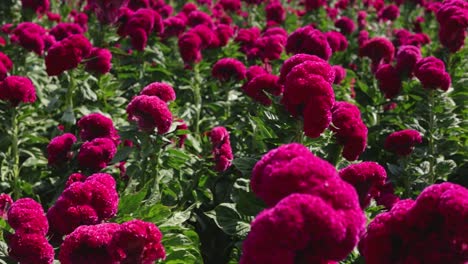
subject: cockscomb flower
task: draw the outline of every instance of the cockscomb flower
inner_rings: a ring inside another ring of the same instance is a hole
[[[62,165],[71,159],[70,154],[73,145],[77,139],[73,134],[69,133],[64,134],[56,137],[51,140],[47,147],[48,161],[48,165],[53,166]]]
[[[210,15],[202,11],[198,10],[191,11],[187,18],[187,25],[191,27],[194,27],[198,25],[204,25],[210,28],[213,28],[214,25]]]
[[[315,29],[311,26],[306,26],[296,30],[288,37],[286,45],[286,52],[296,54],[303,53],[308,54],[315,55],[327,61],[332,55],[332,50],[327,40],[327,37],[319,30]]]
[[[162,234],[156,225],[152,223],[139,220],[133,220],[122,224],[121,224],[119,229],[113,234],[113,237],[109,245],[109,251],[113,253],[113,259],[119,263],[152,263],[157,260],[165,258],[165,251],[163,245],[161,244]]]
[[[285,80],[286,82],[286,77],[293,68],[298,65],[306,61],[311,61],[319,63],[322,65],[322,69],[320,74],[324,76],[324,77],[328,82],[333,83],[335,77],[330,68],[327,67],[328,64],[322,59],[316,56],[307,54],[296,54],[285,61],[282,66],[280,70],[280,72],[279,83],[284,84]]]
[[[163,21],[164,29],[163,38],[168,38],[173,36],[177,36],[177,37],[182,34],[185,30],[186,26],[186,21],[182,18],[179,16],[175,16],[167,18]]]
[[[400,13],[399,7],[396,5],[388,5],[379,11],[378,16],[379,19],[385,21],[393,21],[397,19],[399,17]]]
[[[333,132],[335,132],[336,137],[339,144],[343,145],[343,150],[342,154],[344,158],[350,161],[356,160],[364,151],[367,145],[367,138],[368,130],[361,118],[361,114],[357,106],[347,102],[336,102],[333,107],[332,112],[332,120],[333,126],[330,127]]]
[[[238,43],[239,43],[241,47],[240,50],[245,53],[252,48],[252,47],[256,40],[260,37],[261,33],[259,28],[255,27],[251,27],[253,28],[240,28],[235,39],[233,40]]]
[[[333,82],[335,84],[340,84],[346,77],[346,69],[339,65],[335,65],[332,67],[335,72],[335,78]]]
[[[248,68],[246,72],[246,77],[247,81],[249,81],[256,77],[264,74],[268,74],[268,72],[264,67],[256,65],[253,65]]]
[[[366,18],[367,18],[367,14],[366,11],[360,10],[362,11],[358,11],[357,16],[358,25],[359,29],[364,29],[366,27],[367,23]]]
[[[241,80],[245,79],[246,75],[246,68],[244,64],[240,61],[236,59],[232,58],[224,58],[217,61],[214,65],[212,69],[212,76],[217,79],[221,81],[227,81],[231,79]]]
[[[178,40],[178,45],[180,54],[185,64],[197,63],[202,60],[201,48],[202,44],[202,40],[199,35],[192,31],[188,31],[180,36]]]
[[[9,209],[7,214],[8,224],[14,229],[16,234],[38,234],[44,236],[48,232],[49,226],[47,219],[42,208],[41,204],[30,198],[21,198],[14,202]]]
[[[87,178],[88,177],[80,173],[74,173],[70,175],[65,184],[65,189],[69,187],[69,186],[75,182],[84,182]]]
[[[424,89],[440,89],[446,92],[450,86],[451,82],[451,78],[449,74],[445,70],[445,66],[444,62],[432,56],[421,59],[417,62],[415,66],[414,71],[415,76],[419,79]]]
[[[335,31],[332,31],[324,33],[331,48],[333,52],[343,51],[347,49],[348,45],[348,42],[345,36],[339,32]]]
[[[1,52],[0,53],[0,81],[3,81],[7,76],[8,72],[12,70],[13,68],[13,64],[10,58],[5,54]]]
[[[112,119],[109,118],[99,113],[92,113],[82,117],[77,123],[77,125],[80,130],[80,136],[83,141],[90,141],[97,138],[106,138],[111,139],[117,146],[120,142],[120,137],[117,130],[115,128]]]
[[[335,27],[337,27],[343,34],[348,35],[355,31],[356,26],[355,25],[352,19],[351,19],[347,17],[342,17],[335,22]]]
[[[119,16],[119,10],[122,8],[127,6],[129,0],[114,0],[110,1],[106,0],[88,0],[88,7],[95,12],[99,21],[104,24],[111,24],[116,22]]]
[[[283,88],[278,82],[278,76],[270,74],[264,74],[257,76],[252,79],[243,86],[244,91],[248,96],[264,105],[269,106],[272,102],[270,98],[268,97],[266,93],[269,93],[273,95],[278,96],[282,94]]]
[[[126,110],[128,115],[128,120],[137,122],[139,128],[144,131],[148,132],[152,132],[157,127],[157,134],[164,134],[168,132],[172,123],[172,114],[169,109],[166,102],[155,96],[140,95],[133,98],[132,100],[128,105]]]
[[[142,51],[146,47],[148,39],[151,33],[154,32],[162,35],[164,28],[161,16],[155,11],[152,9],[144,8],[138,10],[134,12],[129,9],[126,9],[122,12],[124,13],[120,18],[121,24],[118,30],[118,34],[123,37],[130,36],[132,46],[134,49]]]
[[[65,189],[56,202],[48,211],[47,216],[50,226],[51,232],[61,235],[65,235],[70,233],[78,227],[82,225],[93,225],[98,224],[113,217],[117,212],[119,198],[117,193],[115,180],[108,174],[102,173],[98,173],[92,175],[85,179],[78,177]]]
[[[360,47],[359,51],[359,55],[370,58],[372,62],[372,67],[373,71],[377,70],[377,69],[382,60],[386,63],[390,63],[393,59],[394,54],[395,52],[395,48],[393,44],[387,39],[383,37],[375,37],[367,41]]]
[[[160,82],[155,82],[150,84],[143,88],[139,95],[156,96],[166,103],[172,101],[176,100],[176,94],[172,86],[166,83]]]
[[[326,6],[327,3],[326,0],[305,0],[304,3],[305,8],[307,12],[312,11],[318,9],[323,6]]]
[[[112,252],[108,249],[114,235],[120,228],[119,224],[111,223],[102,223],[104,224],[90,225],[84,225],[77,228],[70,234],[66,236],[61,246],[58,259],[63,264],[87,264],[91,263],[110,264],[116,264],[120,262],[113,260]]]
[[[402,88],[402,81],[400,72],[394,67],[390,64],[384,64],[379,66],[378,70],[376,71],[375,76],[378,81],[378,86],[381,92],[383,92],[385,97],[390,99],[396,97],[401,92]]]
[[[406,156],[412,153],[416,145],[422,143],[422,136],[418,131],[409,129],[394,132],[386,138],[384,146],[387,151],[393,152],[400,156]]]
[[[439,30],[439,39],[442,45],[448,48],[452,52],[456,52],[461,49],[464,45],[464,41],[466,37],[466,31],[468,27],[468,5],[466,1],[460,0],[447,0],[442,3],[436,14],[437,19],[440,25]]]
[[[81,146],[77,157],[80,168],[88,169],[94,171],[98,171],[106,167],[109,162],[111,162],[117,151],[115,144],[111,139],[107,138],[97,138],[86,142]]]
[[[10,195],[3,193],[1,194],[0,195],[0,218],[2,218],[6,220],[8,210],[13,203],[13,200]]]
[[[219,39],[218,47],[223,47],[227,45],[230,39],[234,34],[234,29],[229,25],[219,24],[215,27],[214,32],[216,34],[218,41]]]
[[[419,48],[415,46],[409,45],[404,45],[399,47],[396,57],[396,65],[395,67],[401,76],[406,76],[411,77],[413,74],[414,69],[416,64],[421,58],[421,52]]]
[[[20,76],[7,76],[0,84],[0,99],[8,102],[14,107],[18,106],[21,102],[24,103],[34,103],[36,100],[36,93],[35,88],[33,84],[29,78]]]
[[[48,51],[46,58],[45,57],[46,70],[49,76],[54,76],[59,75],[65,71],[76,68],[79,64],[85,58],[89,55],[92,49],[92,45],[86,37],[82,35],[72,35],[59,42],[56,42]]]
[[[9,255],[12,258],[22,264],[52,264],[54,260],[54,251],[53,247],[49,243],[46,237],[42,234],[32,233],[34,234],[26,234],[16,233],[8,237]]]
[[[84,31],[80,25],[73,23],[59,23],[49,31],[50,35],[54,36],[55,40],[60,41],[72,35],[77,34],[82,34],[85,32]]]
[[[210,140],[212,144],[212,153],[214,157],[215,163],[215,169],[220,172],[226,171],[231,165],[233,158],[232,150],[230,143],[229,133],[225,127],[219,126],[213,128],[209,133]]]
[[[35,13],[39,14],[43,14],[47,12],[50,8],[50,4],[49,0],[21,0],[23,10],[24,9],[30,9],[34,11]]]
[[[284,49],[286,43],[287,37],[287,33],[284,29],[280,28],[270,28],[262,33],[261,37],[256,40],[253,44],[254,45],[247,50],[247,57],[250,59],[260,58],[263,62],[268,61],[279,59]]]
[[[48,35],[46,29],[39,25],[35,23],[29,22],[23,22],[18,25],[12,32],[10,38],[12,43],[16,43],[21,46],[27,50],[32,51],[39,55],[42,55],[43,51],[51,46],[55,40],[52,36]]]
[[[361,162],[361,163],[349,165],[349,166],[339,171],[340,177],[345,181],[351,184],[356,190],[358,194],[361,208],[365,208],[369,206],[371,199],[380,196],[380,188],[384,185],[387,178],[387,175],[385,170],[382,166],[375,162]]]
[[[87,61],[85,66],[85,70],[92,73],[99,74],[104,74],[108,73],[111,69],[112,65],[111,62],[112,58],[112,54],[108,49],[102,48],[98,48],[94,47],[91,51],[87,58],[86,57]]]
[[[241,9],[241,1],[239,0],[220,0],[218,1],[219,5],[224,9],[222,10],[228,11],[235,12]]]
[[[286,18],[286,13],[284,8],[280,1],[270,1],[265,7],[266,20],[268,21],[272,21],[278,24],[280,24],[284,22]]]

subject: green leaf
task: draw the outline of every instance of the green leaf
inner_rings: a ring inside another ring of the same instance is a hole
[[[213,210],[205,213],[205,215],[209,217],[214,220],[218,227],[222,229],[226,234],[231,235],[242,237],[245,237],[250,230],[250,223],[245,221],[241,219],[241,215],[237,212],[236,205],[232,203],[224,203],[219,205]]]

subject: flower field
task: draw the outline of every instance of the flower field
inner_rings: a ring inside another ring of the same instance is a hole
[[[0,263],[41,264],[141,264],[230,263],[253,264],[401,264],[468,264],[468,48],[464,45],[468,27],[468,3],[464,0],[203,0],[192,1],[158,0],[0,0]]]

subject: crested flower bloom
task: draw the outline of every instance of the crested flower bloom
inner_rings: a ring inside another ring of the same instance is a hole
[[[212,76],[217,79],[221,81],[227,81],[231,79],[241,80],[245,79],[246,75],[246,68],[244,64],[240,61],[236,59],[232,58],[222,58],[215,63],[212,69]]]
[[[209,133],[210,140],[212,144],[212,153],[214,157],[215,163],[215,169],[220,172],[226,171],[231,165],[233,158],[232,150],[230,144],[229,133],[226,128],[222,127],[223,126],[219,126],[213,128]]]
[[[286,52],[296,54],[303,53],[308,54],[315,55],[327,61],[332,55],[332,50],[327,40],[327,36],[319,30],[315,29],[311,26],[306,26],[296,30],[288,37],[286,45]]]
[[[86,57],[87,61],[85,66],[85,70],[92,73],[101,74],[105,74],[109,72],[112,66],[111,62],[112,58],[112,54],[108,49],[102,48],[98,48],[94,47],[91,51],[87,58]]]
[[[274,28],[268,28],[253,44],[247,51],[247,57],[250,59],[260,58],[263,62],[279,59],[284,49],[286,43],[287,37],[287,32],[281,28],[278,27]]]
[[[402,88],[402,81],[400,72],[394,67],[390,64],[382,64],[378,69],[375,74],[375,76],[378,81],[378,85],[381,92],[383,92],[385,97],[390,99],[396,97],[401,92]]]
[[[31,234],[22,234],[16,233],[9,236],[8,240],[9,252],[9,256],[15,260],[22,264],[52,264],[54,260],[54,248],[49,243],[47,239],[44,235],[35,233]]]
[[[178,40],[178,45],[180,54],[185,64],[197,63],[202,60],[201,48],[202,44],[202,40],[199,35],[192,31],[188,31],[180,36]]]
[[[178,147],[180,148],[184,147],[185,141],[187,139],[188,135],[186,134],[178,134],[178,138],[179,140],[177,144]],[[184,120],[180,119],[181,120],[177,120],[181,123],[176,127],[176,131],[187,131],[188,133],[188,126]]]
[[[421,58],[421,52],[419,48],[415,46],[409,45],[404,45],[399,47],[396,57],[396,69],[402,77],[403,76],[412,76],[416,64]]]
[[[362,11],[358,11],[357,16],[358,25],[359,29],[364,29],[366,27],[367,23],[366,18],[367,18],[367,14],[366,11],[364,11],[360,10]]]
[[[60,250],[58,260],[63,264],[87,264],[91,263],[110,264],[120,263],[113,259],[112,252],[108,249],[114,235],[120,228],[119,224],[113,223],[101,223],[103,224],[91,225],[84,225],[77,228],[70,234],[66,236]]]
[[[238,43],[239,43],[241,47],[240,50],[245,53],[249,50],[251,49],[255,42],[260,36],[261,34],[260,29],[256,27],[252,27],[252,28],[240,28],[235,39],[233,40]]]
[[[157,260],[165,258],[165,251],[163,245],[161,244],[162,234],[156,225],[152,223],[139,220],[133,220],[122,224],[121,224],[119,229],[113,234],[113,237],[109,245],[109,251],[113,253],[113,259],[119,263],[153,263]]]
[[[339,32],[335,31],[331,31],[325,33],[327,40],[333,52],[342,51],[346,50],[348,46],[348,42],[345,36]]]
[[[367,41],[360,47],[359,51],[359,55],[370,58],[372,62],[372,67],[373,71],[377,70],[382,60],[386,63],[390,63],[393,59],[394,54],[395,52],[395,48],[393,44],[387,39],[383,37],[375,37]]]
[[[398,131],[392,133],[386,138],[384,146],[387,151],[393,152],[400,156],[406,156],[412,153],[414,149],[416,144],[422,143],[422,136],[418,131],[410,129]]]
[[[106,167],[109,162],[111,162],[117,151],[116,147],[114,143],[111,139],[107,138],[97,138],[86,142],[82,145],[80,149],[77,157],[80,168],[88,169],[94,171],[98,171]]]
[[[333,126],[331,126],[331,130],[335,133],[338,143],[343,145],[343,150],[342,154],[345,159],[352,161],[358,159],[359,155],[363,153],[367,145],[367,138],[368,130],[361,118],[361,114],[357,106],[347,102],[336,102],[332,110],[332,118]]]
[[[182,34],[185,30],[186,26],[186,20],[185,20],[179,16],[175,16],[167,18],[163,21],[164,27],[164,31],[163,36],[164,38],[168,38],[173,36],[177,36],[177,37]]]
[[[286,18],[286,13],[284,8],[280,1],[270,1],[265,7],[266,20],[268,21],[272,21],[278,24],[280,24],[284,22]]]
[[[73,145],[76,141],[76,137],[70,133],[66,133],[56,137],[51,140],[47,147],[48,159],[48,165],[53,166],[61,165],[69,161],[71,157],[69,154]]]
[[[340,179],[336,170],[332,165],[314,155],[305,147],[296,143],[281,146],[267,153],[255,166],[252,173],[251,186],[254,193],[265,201],[269,208],[260,213],[252,223],[251,230],[243,244],[243,252],[240,263],[295,263],[298,259],[300,263],[327,263],[344,259],[352,250],[356,244],[365,224],[365,217],[359,206],[357,194],[353,187]]]
[[[65,189],[69,187],[69,186],[75,182],[83,182],[85,181],[87,177],[84,175],[80,173],[74,173],[70,175],[65,184]]]
[[[13,203],[13,200],[10,195],[3,193],[1,194],[0,195],[0,218],[2,218],[6,220],[8,210]]]
[[[246,94],[254,100],[259,102],[264,105],[269,106],[272,102],[270,98],[268,97],[266,93],[269,93],[273,95],[278,96],[282,94],[283,88],[278,82],[278,76],[266,73],[254,77],[243,86],[243,89]]]
[[[47,12],[50,8],[50,1],[48,0],[21,0],[22,6],[22,8],[26,9],[30,9],[34,11],[35,13],[39,14],[43,14]]]
[[[234,29],[229,25],[219,24],[215,27],[214,31],[219,41],[218,45],[219,47],[223,47],[227,45],[230,39],[234,34]]]
[[[75,176],[72,183],[66,187],[54,205],[48,210],[47,217],[52,232],[61,235],[65,235],[70,233],[78,227],[82,225],[93,225],[98,224],[113,217],[117,212],[119,198],[116,189],[116,185],[115,181],[111,175],[103,173],[97,173],[85,178],[79,176]]]
[[[129,36],[131,39],[131,44],[134,49],[142,51],[146,47],[148,39],[151,33],[154,32],[158,34],[162,34],[164,30],[163,22],[161,16],[157,12],[152,9],[142,8],[134,12],[129,9],[125,9],[122,16],[118,19],[121,23],[121,24],[117,32],[121,37]]]
[[[55,40],[60,41],[72,35],[77,34],[82,34],[85,32],[84,31],[80,25],[73,23],[59,23],[49,31],[50,35],[54,36]]]
[[[346,69],[339,65],[335,65],[332,67],[335,72],[335,78],[333,83],[336,84],[340,84],[346,77]]]
[[[14,107],[18,106],[21,102],[24,103],[34,103],[36,100],[36,93],[35,88],[33,84],[29,78],[20,76],[7,76],[0,84],[0,99],[8,102]]]
[[[99,113],[91,113],[81,118],[77,123],[77,125],[80,130],[80,136],[83,141],[90,141],[97,138],[106,138],[111,139],[117,146],[120,142],[118,132],[115,128],[113,123],[111,119]]]
[[[5,54],[1,52],[0,53],[0,81],[3,81],[7,76],[8,72],[10,72],[13,68],[13,64],[10,58]]]
[[[172,86],[166,83],[160,82],[155,82],[150,84],[143,88],[139,95],[156,96],[166,103],[172,101],[176,100],[176,94]]]
[[[351,184],[356,190],[358,194],[361,208],[365,208],[369,206],[371,199],[380,196],[380,189],[384,185],[387,178],[387,175],[385,170],[382,166],[375,162],[361,162],[361,163],[349,165],[349,166],[339,171],[340,177],[345,181]]]
[[[438,88],[444,91],[447,91],[451,83],[451,78],[449,74],[445,70],[445,66],[444,62],[432,56],[421,59],[417,62],[415,66],[414,71],[415,76],[419,79],[424,89],[436,89]]]
[[[89,55],[92,49],[92,46],[88,39],[85,36],[76,34],[78,35],[72,35],[66,38],[61,41],[55,43],[48,51],[46,58],[45,57],[46,70],[49,76],[54,76],[59,75],[65,71],[76,68],[81,61]]]
[[[452,52],[456,52],[460,50],[464,45],[464,41],[466,37],[467,33],[466,33],[468,26],[468,2],[461,0],[448,0],[443,2],[441,6],[438,10],[436,14],[437,19],[440,25],[439,30],[439,39],[442,45],[449,49]]]
[[[239,0],[219,0],[219,5],[226,11],[228,11],[235,12],[241,9],[241,1]]]
[[[152,132],[157,127],[157,134],[164,134],[168,132],[172,123],[172,114],[169,109],[166,102],[165,102],[156,96],[140,95],[135,97],[134,97],[128,105],[126,110],[128,115],[128,120],[137,122],[139,128],[144,131],[148,132]]]
[[[50,47],[55,41],[53,37],[47,34],[47,30],[41,26],[35,23],[29,22],[23,22],[18,25],[12,32],[10,38],[12,43],[16,43],[24,48],[29,51],[32,51],[39,55],[42,55],[43,51]]]
[[[389,21],[393,21],[397,19],[399,17],[400,13],[399,7],[396,5],[388,5],[379,11],[378,16],[378,17],[380,20]]]
[[[405,200],[397,202],[390,211],[379,215],[370,223],[365,234],[359,244],[359,250],[367,263],[381,263],[385,264],[410,262],[421,263],[463,263],[466,259],[467,250],[465,246],[468,242],[468,229],[466,229],[466,220],[468,216],[468,189],[454,183],[443,183],[430,186],[423,190],[415,201]]]
[[[352,19],[351,19],[347,17],[342,17],[335,22],[335,27],[337,27],[343,34],[348,35],[355,31],[356,27]]]
[[[315,10],[320,8],[321,7],[326,6],[327,3],[326,0],[305,0],[304,2],[305,8],[307,12]]]
[[[114,0],[110,1],[106,0],[88,0],[88,7],[95,12],[99,21],[104,24],[111,24],[116,22],[119,16],[119,10],[124,7],[128,4],[129,0]]]
[[[331,66],[325,61],[315,56],[308,57],[302,54],[291,57],[284,63],[281,70],[280,81],[281,83],[281,76],[286,76],[284,83],[284,93],[281,102],[293,116],[302,116],[304,121],[304,132],[306,136],[313,138],[319,137],[322,132],[328,127],[331,121],[331,111],[334,101],[334,92],[331,85],[335,78],[335,73]]]
[[[268,71],[264,68],[260,66],[256,65],[253,65],[248,68],[246,72],[246,77],[247,81],[249,81],[256,77],[264,74],[268,74]]]
[[[14,229],[16,234],[38,234],[43,236],[47,233],[49,226],[48,222],[46,218],[42,207],[39,203],[34,200],[30,198],[21,198],[14,202],[9,209],[7,214],[8,224]]]

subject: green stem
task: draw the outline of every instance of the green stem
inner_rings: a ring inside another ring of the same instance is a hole
[[[19,152],[18,133],[17,110],[15,107],[13,107],[11,117],[11,155],[13,163],[12,166],[12,178],[10,179],[13,185],[12,187],[13,191],[13,196],[14,200],[18,199],[21,194],[19,183]]]
[[[195,110],[196,112],[194,126],[194,131],[197,136],[199,135],[200,130],[199,126],[201,114],[202,104],[201,87],[202,78],[200,74],[199,68],[198,64],[194,66],[194,83],[193,88],[194,96]]]
[[[429,136],[428,140],[429,150],[429,184],[434,184],[434,183],[436,179],[434,171],[435,159],[435,144],[434,140],[435,128],[434,107],[435,101],[434,90],[430,90],[429,93],[429,130],[428,128]]]
[[[402,177],[403,179],[404,189],[405,187],[404,196],[405,197],[411,198],[411,184],[409,176],[406,172],[407,172],[407,167],[408,163],[407,161],[408,157],[402,157],[400,161],[402,163],[400,163],[403,170]]]
[[[296,122],[296,134],[294,140],[294,141],[298,143],[303,144],[304,135],[303,128],[303,121],[300,119],[299,118]]]

